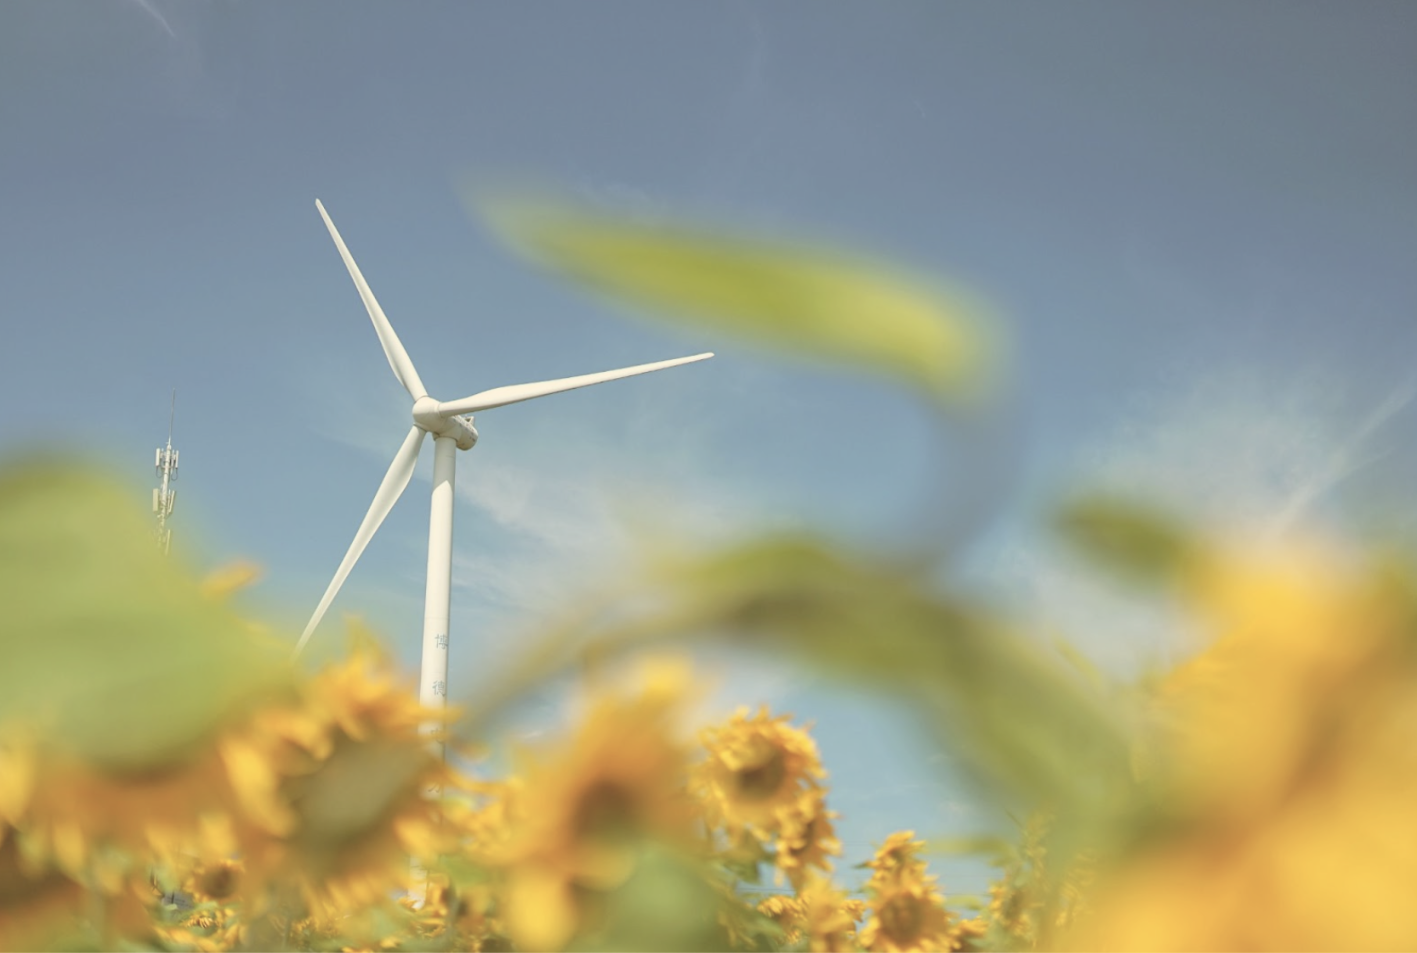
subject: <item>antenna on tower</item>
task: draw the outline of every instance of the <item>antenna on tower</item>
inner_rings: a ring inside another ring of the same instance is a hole
[[[170,402],[169,430],[166,446],[156,449],[155,466],[159,486],[153,489],[153,511],[157,520],[156,539],[164,554],[170,552],[171,530],[167,525],[174,508],[176,492],[171,486],[178,476],[179,453],[172,446],[172,432],[175,413],[175,387]]]

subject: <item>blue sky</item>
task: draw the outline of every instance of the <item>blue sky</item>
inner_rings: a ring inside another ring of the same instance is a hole
[[[1080,483],[1151,492],[1221,526],[1301,520],[1410,540],[1417,526],[1409,489],[1417,461],[1411,392],[1417,325],[1417,6],[1395,3],[748,4],[259,4],[133,0],[66,5],[21,0],[0,5],[0,304],[6,371],[0,378],[0,446],[8,456],[41,444],[95,456],[146,493],[152,447],[164,440],[169,389],[178,388],[175,441],[183,460],[175,533],[205,566],[241,554],[267,567],[255,604],[297,630],[321,593],[407,427],[407,407],[313,204],[322,198],[431,389],[441,397],[715,349],[714,361],[479,415],[480,445],[459,459],[452,677],[470,687],[514,651],[535,620],[620,564],[638,519],[706,540],[764,525],[812,525],[885,547],[907,539],[914,501],[941,492],[970,531],[959,568],[1021,615],[1043,615],[1121,670],[1178,650],[1139,608],[1090,583],[1031,529],[1050,497]],[[965,283],[1001,310],[1013,340],[1012,386],[984,436],[935,446],[924,413],[890,387],[769,360],[712,335],[637,320],[532,270],[501,249],[458,200],[462,182],[536,181],[618,209],[676,214],[776,236],[834,242]],[[726,665],[719,702],[768,700],[818,722],[852,863],[897,826],[935,833],[975,830],[984,816],[946,775],[921,766],[908,715],[756,660]],[[365,555],[333,610],[360,610],[412,660],[420,627],[430,452],[417,479]]]

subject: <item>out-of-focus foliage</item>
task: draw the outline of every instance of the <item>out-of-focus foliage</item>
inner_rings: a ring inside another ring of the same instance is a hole
[[[78,467],[33,463],[0,474],[0,949],[627,950],[1409,949],[1417,946],[1417,916],[1406,899],[1417,872],[1417,576],[1407,563],[1295,537],[1263,544],[1210,538],[1135,502],[1092,498],[1060,508],[1055,525],[1082,553],[1186,615],[1201,640],[1180,663],[1122,683],[1067,647],[932,579],[920,564],[867,554],[816,535],[767,535],[705,553],[661,553],[557,621],[458,723],[454,738],[479,742],[446,765],[428,747],[444,716],[416,705],[412,683],[357,629],[346,656],[316,672],[296,672],[258,624],[233,613],[231,595],[258,575],[240,562],[199,581],[162,556],[124,491]],[[829,774],[807,724],[765,708],[741,710],[715,724],[690,724],[698,683],[676,648],[708,640],[778,656],[894,698],[956,756],[985,796],[1013,810],[1018,828],[959,839],[917,837],[906,820],[856,867],[869,872],[859,887],[845,881]],[[837,355],[867,346],[821,315],[820,295],[860,276],[797,278],[826,262],[573,217],[531,237],[551,244],[559,263],[642,299],[731,314],[716,326]],[[497,720],[523,694],[580,665],[581,716],[563,730],[513,745],[507,772],[480,761]],[[937,398],[959,386],[964,351],[913,362],[888,349],[858,356]],[[999,873],[984,899],[956,896],[928,870],[927,855],[963,851],[990,857]],[[890,310],[891,294],[864,293],[921,348],[934,338]],[[649,272],[624,268],[643,253]]]
[[[1135,501],[1091,496],[1073,500],[1058,509],[1055,526],[1064,538],[1103,567],[1128,580],[1146,582],[1174,579],[1187,571],[1197,554],[1196,545],[1181,527],[1153,508]]]
[[[639,221],[545,199],[504,199],[483,203],[487,219],[508,244],[539,263],[604,292],[641,306],[651,315],[670,315],[794,357],[814,357],[880,374],[919,389],[935,401],[950,403],[978,397],[991,382],[995,369],[996,330],[983,305],[960,290],[910,277],[877,263],[825,249],[813,249],[661,222]]]
[[[4,612],[0,674],[0,719],[25,723],[88,761],[131,770],[152,769],[180,756],[199,743],[238,702],[278,685],[284,676],[280,647],[244,637],[239,618],[203,595],[150,545],[147,520],[128,502],[124,489],[81,470],[37,463],[7,469],[0,477],[0,603]]]
[[[548,648],[530,655],[544,665],[506,683],[503,693],[482,700],[492,707],[571,661],[550,651],[550,646],[590,638],[590,654],[634,649],[668,639],[716,639],[761,651],[772,651],[850,682],[875,688],[916,705],[927,717],[923,721],[993,788],[1025,803],[1048,802],[1105,823],[1129,809],[1129,760],[1126,722],[1065,665],[980,609],[936,590],[920,571],[843,550],[820,538],[771,536],[710,553],[678,558],[662,553],[614,603],[593,614],[578,613],[551,631]]]

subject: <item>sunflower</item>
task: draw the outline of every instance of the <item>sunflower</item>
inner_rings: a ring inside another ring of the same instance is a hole
[[[858,900],[845,900],[841,902],[823,900],[808,905],[805,912],[808,947],[814,953],[841,953],[858,950],[857,923],[864,912],[865,903]]]
[[[1018,849],[1012,852],[999,877],[989,888],[989,901],[984,917],[989,927],[1006,939],[1010,947],[1035,948],[1041,940],[1040,932],[1051,923],[1056,926],[1065,925],[1079,898],[1076,875],[1079,866],[1076,860],[1061,884],[1055,883],[1054,873],[1049,869],[1046,839],[1055,820],[1050,815],[1036,812],[1020,828]]]
[[[36,949],[47,947],[63,933],[77,926],[80,917],[87,912],[88,896],[82,885],[53,867],[38,867],[21,856],[15,833],[0,822],[0,949]]]
[[[1283,551],[1213,554],[1187,590],[1216,640],[1164,682],[1156,700],[1157,728],[1150,740],[1163,767],[1148,780],[1166,813],[1164,835],[1143,839],[1097,874],[1089,904],[1060,939],[1063,946],[1111,947],[1408,949],[1417,946],[1417,924],[1406,896],[1417,877],[1417,827],[1411,811],[1411,792],[1417,789],[1417,659],[1413,652],[1413,583],[1386,566],[1363,566],[1324,549],[1291,542]]]
[[[52,866],[69,877],[115,897],[124,890],[128,878],[151,862],[168,863],[181,856],[216,858],[233,845],[215,834],[229,827],[235,803],[218,756],[208,749],[176,763],[141,771],[117,772],[92,767],[56,748],[12,739],[0,748],[0,825],[9,824],[22,857],[35,869]]]
[[[923,877],[926,864],[916,856],[925,846],[924,842],[915,839],[914,830],[893,832],[877,850],[873,859],[865,865],[874,872],[869,880],[871,886],[886,886],[896,880]]]
[[[972,918],[958,921],[954,926],[954,949],[965,951],[977,950],[982,948],[974,942],[982,940],[989,934],[989,925],[987,920],[982,914]]]
[[[803,932],[807,935],[809,949],[818,953],[836,953],[857,949],[856,926],[864,915],[866,906],[863,901],[849,898],[826,878],[814,873],[808,875],[798,890],[797,900]]]
[[[12,825],[19,823],[29,805],[34,789],[37,758],[33,741],[13,728],[6,736],[0,736],[0,844],[4,843]]]
[[[1037,940],[1036,910],[1039,904],[1026,887],[1018,882],[1017,876],[1007,874],[989,886],[988,922],[1009,939],[1010,943],[1021,948],[1032,948]]]
[[[773,895],[765,898],[757,904],[758,912],[772,919],[782,930],[781,944],[787,947],[796,946],[802,938],[803,914],[801,903],[796,896],[784,895]]]
[[[220,902],[229,900],[238,894],[244,872],[244,864],[237,860],[225,859],[212,863],[198,866],[187,878],[184,888],[197,902]]]
[[[869,904],[870,916],[860,933],[860,943],[870,951],[954,950],[961,945],[960,932],[944,905],[944,897],[936,887],[935,878],[925,875],[926,864],[915,855],[925,845],[915,839],[912,831],[893,833],[867,865],[874,871],[865,889],[872,896]]]
[[[481,867],[496,866],[504,862],[516,822],[525,815],[525,782],[520,777],[512,776],[504,779],[489,781],[465,779],[458,789],[446,794],[442,806],[444,823],[458,843],[459,851]]]
[[[805,729],[790,726],[790,715],[771,717],[765,705],[750,718],[746,708],[738,710],[726,724],[705,729],[700,736],[708,757],[694,768],[693,788],[703,801],[710,826],[724,828],[731,837],[745,830],[766,841],[794,819],[812,815],[813,803],[820,800],[820,780],[825,777],[815,743]]]
[[[198,907],[180,918],[175,925],[168,925],[159,917],[154,917],[153,932],[167,947],[187,948],[207,953],[232,950],[245,945],[248,931],[242,922],[239,901],[232,897],[232,902],[224,905],[210,901],[200,902]]]
[[[860,934],[860,941],[867,950],[875,951],[934,951],[955,949],[958,941],[957,931],[953,927],[951,916],[944,906],[943,897],[933,885],[933,878],[906,879],[876,892],[870,903],[871,914]]]
[[[163,942],[163,948],[193,950],[199,953],[224,953],[243,947],[242,932],[239,926],[231,926],[217,932],[211,932],[200,926],[193,927],[192,923],[183,926],[171,927],[157,926],[156,931],[157,935]]]
[[[253,883],[298,890],[315,916],[328,916],[388,901],[390,894],[406,885],[409,855],[429,859],[443,847],[437,804],[424,797],[424,791],[461,782],[429,749],[419,727],[443,714],[420,707],[383,658],[363,646],[345,662],[326,668],[302,687],[296,703],[267,708],[221,739],[219,751],[246,823],[239,834],[239,850]]]
[[[453,884],[437,877],[422,906],[412,897],[399,901],[412,912],[415,933],[424,937],[444,937],[451,923],[454,934],[447,942],[453,947],[471,949],[496,948],[505,942],[506,928],[497,916],[498,892],[494,872],[509,861],[511,840],[520,820],[524,818],[525,784],[516,776],[494,781],[465,779],[460,789],[445,797],[442,803],[444,829],[457,844],[448,853],[459,854],[480,873]]]
[[[585,718],[571,739],[521,756],[524,797],[508,820],[509,834],[504,844],[479,846],[482,856],[505,871],[505,921],[514,943],[523,948],[559,948],[593,920],[598,898],[624,883],[635,870],[642,846],[651,841],[693,850],[692,809],[683,789],[688,755],[674,728],[677,713],[688,686],[688,670],[676,663],[650,662],[640,670],[638,687],[625,693],[607,692],[591,697]]]
[[[475,951],[506,948],[505,929],[494,915],[495,898],[489,884],[454,885],[444,877],[431,877],[424,897],[405,896],[398,901],[404,912],[403,939],[417,938],[422,948],[457,949]]]
[[[832,868],[831,856],[841,854],[841,845],[836,836],[832,821],[838,814],[825,808],[824,792],[816,791],[814,796],[799,802],[796,810],[783,813],[773,856],[779,876],[785,876],[795,889],[800,889],[811,868],[828,873]]]
[[[193,722],[184,717],[185,708],[170,716],[168,725],[186,725],[198,734],[175,746],[145,746],[145,732],[163,727],[155,718],[113,736],[76,734],[41,717],[0,725],[0,828],[29,873],[46,879],[55,873],[81,885],[104,910],[102,921],[111,937],[148,938],[151,932],[147,908],[152,905],[148,873],[157,868],[180,869],[229,857],[239,846],[231,831],[240,826],[238,797],[230,785],[225,764],[212,742],[236,721],[248,716],[252,706],[275,696],[283,679],[267,679],[232,697],[223,673],[208,674],[209,693],[230,703],[220,712],[212,711]],[[136,741],[123,757],[109,757],[108,744],[123,746]],[[128,692],[139,690],[124,681]]]
[[[1294,543],[1281,552],[1262,550],[1215,554],[1196,575],[1189,590],[1197,616],[1215,640],[1194,658],[1179,667],[1161,684],[1153,709],[1162,730],[1158,746],[1168,754],[1169,776],[1161,779],[1195,813],[1226,816],[1236,823],[1262,821],[1310,771],[1325,739],[1345,736],[1354,716],[1398,680],[1411,678],[1405,598],[1381,572],[1362,572],[1314,544]]]

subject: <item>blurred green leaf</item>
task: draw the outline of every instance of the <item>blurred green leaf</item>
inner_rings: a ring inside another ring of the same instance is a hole
[[[598,928],[577,938],[570,948],[574,950],[649,951],[676,950],[712,951],[730,949],[729,939],[717,920],[718,910],[730,903],[714,889],[710,871],[702,864],[657,845],[647,844],[643,849],[634,873],[626,883],[610,893],[594,898]],[[592,903],[592,898],[583,896],[583,903]]]
[[[756,858],[737,858],[729,856],[718,861],[721,868],[736,881],[745,884],[757,885],[761,882],[760,860]]]
[[[1105,568],[1131,581],[1152,583],[1171,580],[1186,569],[1198,552],[1198,545],[1178,524],[1147,504],[1097,496],[1089,496],[1077,499],[1061,507],[1055,517],[1054,524],[1064,539]]]
[[[456,854],[448,854],[438,857],[435,870],[447,876],[459,891],[473,886],[484,885],[495,880],[493,873],[485,866],[464,855]]]
[[[128,492],[106,479],[71,465],[28,463],[0,470],[0,719],[15,718],[37,726],[51,738],[93,762],[115,768],[140,769],[156,766],[187,752],[242,701],[281,684],[287,670],[278,644],[258,641],[228,609],[201,597],[197,584],[157,550],[150,522]]]
[[[411,746],[403,741],[372,737],[357,743],[344,741],[337,744],[331,756],[316,771],[287,781],[287,791],[300,816],[299,832],[295,841],[302,850],[315,854],[335,851],[362,837],[414,791],[418,774],[426,768],[430,756],[425,748]]]
[[[1001,859],[1012,855],[1016,851],[1013,843],[1000,837],[989,835],[947,838],[932,838],[926,841],[924,853],[951,856],[981,855],[996,859]]]
[[[493,228],[512,248],[547,267],[615,297],[645,307],[655,316],[677,315],[713,332],[726,334],[794,356],[814,357],[885,375],[923,391],[933,400],[949,403],[979,396],[992,377],[993,349],[984,307],[962,293],[900,274],[884,266],[823,249],[768,242],[677,225],[643,222],[548,202],[502,200],[480,206]]]
[[[914,569],[852,556],[808,536],[761,539],[700,557],[658,563],[638,595],[630,594],[598,609],[598,618],[580,614],[549,638],[565,647],[586,630],[603,646],[627,651],[671,638],[714,638],[749,648],[785,654],[806,665],[913,704],[923,722],[975,775],[1001,793],[1078,817],[1100,818],[1119,810],[1130,789],[1125,724],[1106,702],[1041,646],[1020,637],[977,610],[940,593]],[[513,696],[520,685],[545,676],[546,668],[526,668],[501,684],[502,694],[486,699],[492,707]],[[545,647],[533,656],[543,667],[554,655]]]
[[[736,642],[784,650],[806,664],[914,701],[939,739],[957,752],[976,775],[998,788],[1072,812],[1093,812],[1114,798],[1114,779],[1125,776],[1125,747],[1115,722],[1100,701],[1036,645],[1021,638],[976,609],[940,594],[924,579],[901,566],[861,559],[806,537],[765,540],[686,566],[679,587],[704,616],[698,628],[721,631]]]

